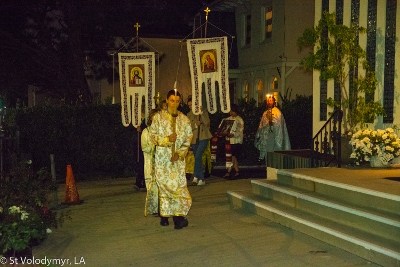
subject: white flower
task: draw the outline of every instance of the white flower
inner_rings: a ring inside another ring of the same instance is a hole
[[[368,129],[360,130],[353,134],[349,143],[353,146],[353,152],[350,157],[355,159],[356,165],[362,161],[369,161],[371,156],[378,156],[383,163],[387,163],[395,157],[400,155],[400,140],[394,132],[393,128],[388,128],[384,130],[380,129],[376,130],[372,130]]]
[[[21,220],[24,220],[28,218],[29,215],[30,214],[25,211],[21,211]]]
[[[363,142],[367,144],[368,142],[369,144],[370,140],[368,137],[364,137],[362,140]]]
[[[388,151],[389,151],[393,152],[394,150],[394,148],[389,146],[385,146],[385,150]]]
[[[53,231],[49,228],[47,228],[46,231],[47,234],[51,234],[52,232]]]
[[[15,206],[11,206],[10,208],[9,206],[9,213],[11,214],[20,213],[20,207]]]

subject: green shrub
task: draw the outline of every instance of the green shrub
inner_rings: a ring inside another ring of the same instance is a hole
[[[56,228],[62,224],[65,218],[70,218],[66,212],[57,212],[51,209],[48,201],[50,194],[55,188],[49,172],[42,168],[35,175],[31,169],[30,162],[21,162],[16,168],[11,171],[6,181],[5,179],[0,188],[0,254],[11,251],[21,251],[44,240],[51,232],[51,228]]]
[[[54,154],[58,174],[65,174],[66,164],[72,164],[74,172],[84,175],[105,174],[113,176],[120,176],[124,174],[126,168],[134,166],[136,161],[137,132],[132,126],[124,127],[121,122],[121,107],[117,105],[99,105],[97,106],[80,107],[64,106],[58,107],[42,106],[20,109],[17,114],[16,121],[20,131],[20,147],[22,151],[31,155],[35,169],[50,165],[49,154]]]
[[[124,127],[121,122],[121,105],[102,105],[78,107],[74,106],[64,106],[56,107],[47,105],[20,109],[11,111],[12,119],[8,118],[8,124],[18,129],[20,133],[20,151],[31,156],[35,170],[50,166],[50,154],[54,154],[56,165],[57,177],[60,181],[64,179],[67,164],[71,164],[78,179],[93,178],[97,176],[106,176],[117,177],[134,175],[134,171],[137,167],[137,155],[138,135],[133,126]],[[285,117],[293,149],[300,149],[309,148],[312,131],[312,97],[298,96],[293,100],[285,96],[280,107]],[[256,132],[262,115],[265,110],[265,104],[257,106],[254,98],[247,102],[243,99],[239,99],[238,104],[240,111],[239,115],[244,119],[245,123],[243,149],[239,161],[240,165],[253,165],[257,163],[259,152],[253,145]],[[229,114],[218,112],[210,115],[212,134],[216,131],[222,119],[228,117]],[[220,138],[216,164],[225,165],[224,140]],[[187,112],[188,108],[184,105],[180,109]]]

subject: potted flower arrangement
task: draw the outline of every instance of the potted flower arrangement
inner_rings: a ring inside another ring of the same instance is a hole
[[[44,168],[39,171],[34,176],[29,165],[25,163],[12,170],[7,178],[9,180],[0,185],[0,255],[11,256],[21,255],[29,256],[29,251],[33,246],[38,244],[46,238],[52,232],[50,228],[59,226],[63,221],[65,214],[61,213],[59,214],[49,208],[47,204],[47,200],[49,193],[55,188],[51,180],[51,175]]]
[[[46,209],[42,209],[42,211],[36,211],[29,207],[12,206],[4,210],[4,208],[0,207],[0,247],[2,247],[0,254],[4,253],[13,254],[9,256],[15,256],[15,252],[24,252],[27,248],[29,249],[33,244],[43,240],[52,232],[49,226],[46,222],[46,217],[50,217],[52,215],[44,213]]]
[[[366,161],[371,163],[371,166],[376,167],[376,164],[381,164],[381,166],[388,166],[390,161],[391,161],[395,158],[400,156],[400,139],[394,132],[393,128],[389,128],[385,129],[373,130],[368,129],[360,130],[353,134],[350,142],[353,148],[353,152],[349,157],[354,159],[356,164],[358,165],[362,162]]]

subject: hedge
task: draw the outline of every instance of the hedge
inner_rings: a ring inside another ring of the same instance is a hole
[[[50,154],[54,154],[58,179],[64,179],[66,164],[72,164],[74,173],[78,175],[78,179],[92,179],[98,177],[108,176],[112,177],[133,176],[137,167],[137,148],[138,142],[136,129],[132,126],[124,127],[121,122],[121,107],[118,103],[114,105],[76,106],[64,106],[56,107],[47,105],[28,108],[21,108],[15,111],[12,122],[20,131],[20,151],[29,156],[33,161],[34,169],[50,166]],[[282,111],[285,117],[293,149],[300,149],[309,148],[311,137],[312,97],[296,96],[296,100],[283,100]],[[238,102],[240,110],[240,116],[245,120],[244,139],[242,154],[239,159],[239,165],[256,165],[258,158],[258,150],[253,146],[255,136],[261,116],[265,109],[265,104],[257,107],[255,100],[246,101],[241,98]],[[215,132],[222,119],[230,115],[218,112],[210,115],[211,123],[211,131]],[[223,140],[219,140],[220,144],[217,156],[217,165],[224,165],[225,156],[223,149]],[[188,107],[183,105],[181,109],[187,113]]]

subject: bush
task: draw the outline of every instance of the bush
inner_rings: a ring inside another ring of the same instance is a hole
[[[312,96],[306,96],[296,95],[296,98],[294,99],[283,98],[281,110],[285,118],[291,143],[291,147],[293,150],[298,149],[311,149],[312,139]]]
[[[101,175],[121,176],[129,166],[134,166],[136,159],[137,132],[132,126],[124,127],[121,122],[121,107],[117,105],[100,105],[98,106],[79,107],[65,106],[58,107],[46,106],[20,109],[17,114],[16,119],[21,138],[20,142],[21,150],[31,155],[35,169],[50,165],[49,154],[55,154],[57,173],[65,174],[66,165],[71,163],[76,173],[83,175]]]
[[[67,164],[71,164],[78,179],[85,179],[91,177],[106,176],[117,177],[134,175],[134,171],[137,167],[137,157],[138,133],[132,126],[124,127],[121,122],[121,105],[98,105],[81,107],[67,106],[56,107],[50,106],[40,106],[15,110],[9,113],[13,115],[13,120],[7,122],[20,130],[20,151],[29,155],[33,161],[34,170],[50,166],[50,154],[54,154],[56,165],[57,177],[64,179]],[[312,130],[312,97],[298,96],[292,100],[285,96],[280,107],[285,117],[292,146],[292,149],[302,149],[310,147]],[[240,111],[239,115],[245,120],[243,150],[238,162],[242,165],[253,165],[257,163],[259,152],[254,146],[255,135],[262,115],[266,108],[265,104],[257,106],[254,98],[247,102],[243,99],[239,99],[238,104]],[[210,115],[212,134],[216,131],[222,119],[228,117],[229,114],[218,112]],[[224,139],[220,138],[216,164],[225,165]],[[187,114],[188,109],[187,105],[183,104],[181,110]]]
[[[48,198],[51,192],[55,189],[50,173],[43,169],[39,170],[35,175],[31,170],[29,162],[22,162],[19,166],[11,171],[9,176],[0,187],[0,254],[11,251],[22,251],[31,246],[39,243],[46,238],[51,232],[51,228],[60,226],[67,214],[63,212],[57,213],[49,208]]]

